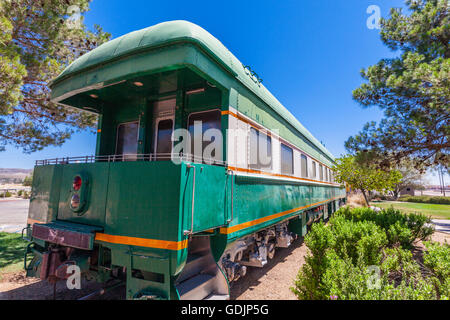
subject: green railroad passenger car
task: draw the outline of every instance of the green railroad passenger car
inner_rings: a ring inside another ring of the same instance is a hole
[[[100,282],[126,282],[127,299],[229,299],[229,283],[245,275],[248,267],[263,267],[273,256],[276,247],[288,247],[297,236],[305,236],[309,224],[332,215],[345,201],[345,189],[334,181],[332,172],[333,156],[266,89],[257,75],[234,56],[213,36],[198,26],[185,21],[170,21],[127,34],[102,45],[74,61],[50,84],[52,100],[62,105],[98,114],[98,128],[95,155],[89,156],[40,160],[36,162],[26,233],[30,241],[25,257],[26,275],[54,282],[67,279],[69,267],[75,264],[83,274]]]

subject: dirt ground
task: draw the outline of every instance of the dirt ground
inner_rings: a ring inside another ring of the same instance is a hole
[[[3,274],[0,284],[0,300],[50,300],[54,299],[54,287],[46,281],[34,278],[26,278],[24,271],[16,272],[7,274]],[[71,290],[67,289],[65,282],[61,281],[57,283],[55,298],[57,300],[76,300],[102,288],[102,285],[98,283],[90,281],[82,280],[81,289],[73,289]],[[121,299],[125,298],[125,287],[119,287],[101,296],[97,296],[95,299],[100,300],[107,299],[105,300]]]
[[[296,298],[289,288],[293,286],[297,273],[305,260],[307,252],[306,246],[300,237],[288,248],[279,248],[276,253],[274,258],[267,263],[263,268],[249,268],[246,276],[233,283],[231,287],[231,300],[295,300]],[[0,300],[42,300],[53,299],[53,286],[44,281],[37,279],[26,278],[24,271],[3,274],[0,283]],[[99,283],[83,281],[81,290],[70,290],[66,288],[65,283],[62,281],[56,285],[56,300],[73,300],[78,299],[102,287]],[[95,299],[124,299],[125,295],[125,287],[119,287]],[[435,232],[432,237],[432,241],[445,242],[450,243],[450,234]]]
[[[249,267],[246,276],[232,283],[231,290],[231,300],[295,300],[297,296],[289,289],[294,285],[294,281],[300,268],[305,261],[305,257],[307,253],[307,248],[301,237],[293,242],[289,248],[278,248],[273,259],[268,262],[263,268],[255,268]]]

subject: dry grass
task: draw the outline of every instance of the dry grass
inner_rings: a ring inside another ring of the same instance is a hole
[[[363,195],[359,193],[352,193],[352,194],[348,196],[347,201],[348,199],[348,205],[353,208],[358,207],[365,207],[366,205],[365,200]]]

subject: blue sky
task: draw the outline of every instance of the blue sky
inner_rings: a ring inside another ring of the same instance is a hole
[[[300,122],[336,156],[345,153],[344,142],[348,137],[357,133],[367,121],[380,120],[383,114],[376,108],[364,109],[352,100],[351,91],[361,84],[360,70],[373,64],[381,59],[395,55],[381,43],[378,29],[368,29],[366,22],[370,15],[366,11],[370,5],[379,5],[382,17],[387,17],[390,7],[403,7],[403,0],[369,0],[263,1],[228,1],[224,2],[204,1],[143,1],[95,0],[91,4],[90,11],[85,14],[85,23],[90,27],[94,24],[99,24],[115,38],[129,32],[169,20],[187,20],[200,25],[216,37],[245,64],[250,65],[264,81],[265,86],[298,118]],[[95,135],[84,132],[75,135],[61,147],[49,147],[39,152],[28,155],[12,147],[8,147],[6,152],[0,153],[0,167],[32,168],[36,159],[95,154]],[[430,182],[438,183],[437,177],[430,176]]]

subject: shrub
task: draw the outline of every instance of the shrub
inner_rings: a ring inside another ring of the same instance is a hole
[[[407,202],[421,203],[438,204],[450,204],[450,197],[438,196],[412,196],[404,195],[406,196],[402,196],[397,200]]]
[[[2,192],[0,193],[0,197],[4,197],[3,198],[7,197],[11,197],[12,195],[12,193],[8,191],[4,192]]]
[[[420,266],[413,258],[411,251],[407,250],[416,238],[427,238],[434,230],[425,224],[430,220],[418,214],[401,214],[398,210],[390,209],[377,212],[367,208],[350,209],[344,206],[331,218],[327,227],[322,223],[314,224],[305,238],[305,243],[310,250],[297,277],[293,291],[299,299],[356,299],[360,300],[387,299],[425,299],[448,298],[450,285],[450,259],[449,246],[443,246],[427,244],[430,249],[424,259],[424,264],[433,272],[433,277],[424,277]]]
[[[429,238],[434,231],[432,225],[430,225],[431,219],[423,215],[414,213],[404,214],[399,210],[392,208],[385,209],[377,212],[369,208],[359,208],[351,209],[348,207],[344,207],[336,212],[335,216],[343,216],[345,219],[353,221],[372,221],[378,226],[384,229],[388,239],[389,245],[400,245],[403,247],[410,247],[415,239],[425,240]]]
[[[429,242],[424,242],[427,249],[424,254],[423,258],[425,266],[432,272],[433,276],[433,281],[438,290],[441,299],[450,299],[450,245],[446,244],[442,244]]]

